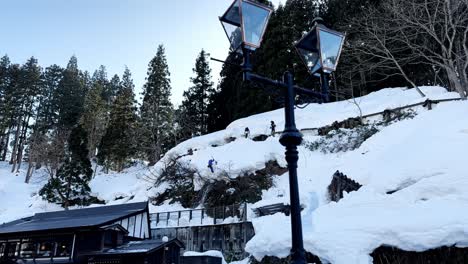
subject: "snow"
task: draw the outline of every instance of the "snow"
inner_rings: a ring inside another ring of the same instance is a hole
[[[302,216],[305,249],[327,262],[335,264],[364,264],[373,263],[369,253],[381,245],[393,245],[405,250],[421,251],[445,245],[468,246],[468,180],[466,160],[468,145],[468,101],[437,103],[431,111],[421,107],[414,107],[417,114],[413,119],[406,119],[381,128],[379,132],[368,139],[357,149],[352,151],[327,154],[300,146],[298,174],[301,204],[305,206]],[[168,187],[164,184],[154,187],[151,181],[171,157],[178,157],[201,172],[196,187],[224,175],[233,178],[238,177],[247,172],[263,169],[268,161],[276,160],[281,166],[286,166],[283,148],[276,137],[257,142],[243,138],[244,128],[249,126],[251,138],[260,135],[269,135],[269,125],[271,120],[275,121],[278,131],[283,127],[283,109],[269,112],[237,120],[229,125],[225,130],[188,140],[171,149],[160,162],[150,169],[141,163],[121,173],[111,172],[107,174],[99,171],[90,184],[93,193],[108,204],[143,201]],[[37,194],[45,179],[43,170],[35,174],[30,184],[24,184],[24,170],[16,176],[9,171],[11,167],[6,163],[0,163],[0,223],[31,215],[36,212],[56,210],[58,206],[43,202]],[[289,217],[279,213],[274,215],[255,218],[249,208],[249,217],[255,229],[255,235],[245,249],[257,259],[267,256],[285,257],[289,255],[291,242]],[[421,98],[414,89],[395,88],[382,90],[357,99],[364,115],[433,99],[457,98],[457,94],[448,92],[441,87],[420,87],[428,98]],[[296,109],[296,123],[299,128],[316,128],[359,115],[358,109],[350,100],[327,104],[312,104],[303,109]],[[327,188],[336,169],[364,186],[358,191],[347,194],[338,202],[328,202]],[[263,192],[262,200],[247,207],[252,208],[281,202],[289,204],[289,186],[287,174],[274,176],[274,187]],[[182,209],[182,205],[165,203],[160,206],[150,206],[150,212],[176,211]],[[206,167],[210,158],[217,160],[214,174]],[[304,140],[311,142],[317,140],[318,136],[305,133]],[[235,264],[248,264],[248,259]]]
[[[378,91],[357,99],[363,114],[364,115],[379,112],[384,110],[412,104],[425,101],[428,98],[433,100],[438,99],[457,98],[457,93],[447,93],[445,89],[438,87],[421,87],[427,98],[422,98],[414,89],[398,88],[389,88]],[[296,124],[298,129],[309,128],[316,128],[331,124],[335,121],[341,121],[351,117],[359,116],[359,110],[350,100],[326,104],[311,104],[304,109],[296,108],[295,112],[296,118]],[[278,131],[284,126],[284,109],[280,109],[273,111],[252,116],[235,121],[227,127],[225,136],[237,136],[241,135],[246,127],[249,127],[252,136],[263,134],[269,135],[269,121],[272,120],[276,123]]]
[[[265,167],[265,163],[271,160],[278,160],[280,166],[286,166],[286,162],[283,157],[283,147],[279,145],[276,138],[270,138],[265,141],[255,142],[249,139],[239,138],[235,142],[235,144],[226,144],[222,146],[206,148],[196,151],[196,155],[191,156],[191,155],[181,158],[180,161],[187,161],[203,175],[204,177],[195,183],[199,183],[195,186],[196,190],[200,189],[205,181],[218,178],[223,173],[228,173],[228,175],[234,178],[246,171],[248,172],[262,169]],[[218,163],[214,166],[214,173],[211,173],[207,166],[209,161],[213,157]],[[242,159],[239,159],[239,154],[242,153]]]
[[[138,202],[147,200],[149,198],[145,195],[134,197],[145,192],[147,187],[143,184],[147,178],[151,173],[146,165],[139,163],[137,165],[125,170],[121,173],[111,172],[108,174],[101,173],[91,181],[90,185],[92,192],[96,194],[99,199],[106,201],[107,204],[119,204],[129,202]],[[110,187],[113,191],[109,191]]]
[[[60,209],[60,207],[53,204],[49,204],[41,199],[36,194],[44,183],[44,176],[40,172],[32,178],[30,184],[24,184],[25,176],[25,171],[20,171],[20,173],[11,173],[11,166],[6,162],[0,162],[0,224],[33,215],[31,212],[52,211]]]
[[[157,172],[163,168],[169,158],[185,155],[181,160],[190,162],[192,166],[202,172],[204,179],[218,178],[220,172],[227,172],[232,177],[236,177],[243,171],[251,171],[263,169],[267,160],[277,160],[280,166],[285,166],[286,162],[283,157],[284,150],[275,138],[269,138],[265,141],[255,142],[243,137],[245,126],[250,129],[250,138],[260,135],[270,135],[270,120],[275,122],[278,130],[284,126],[284,109],[273,111],[252,116],[234,121],[224,130],[188,140],[178,145],[169,151],[161,161],[157,163],[154,169]],[[420,87],[427,96],[423,99],[414,89],[398,88],[387,88],[357,99],[363,115],[379,112],[384,110],[421,102],[430,99],[438,99],[457,98],[457,93],[448,93],[443,87]],[[331,124],[335,121],[341,121],[351,117],[359,116],[359,109],[350,101],[342,101],[328,104],[311,104],[303,109],[295,109],[297,128],[316,128]],[[211,158],[215,159],[218,163],[215,169],[215,174],[211,174],[207,165]],[[187,155],[191,149],[196,155]],[[227,143],[231,138],[235,138],[235,142]],[[199,182],[197,190],[203,182]]]
[[[222,252],[214,250],[210,250],[208,251],[202,252],[188,251],[183,254],[184,257],[199,256],[205,256],[218,257],[222,259],[222,263],[225,264],[227,264],[222,253]]]
[[[307,209],[303,212],[304,242],[307,250],[332,263],[373,263],[369,253],[381,245],[393,245],[405,250],[420,251],[441,246],[464,245],[468,242],[468,215],[466,211],[468,202],[468,180],[466,172],[466,151],[468,147],[468,134],[463,132],[468,126],[468,119],[459,118],[468,115],[468,102],[453,102],[438,105],[433,111],[422,111],[414,119],[402,121],[385,128],[369,139],[357,150],[341,154],[332,154],[310,153],[308,158],[300,160],[298,173],[301,196],[301,202],[307,205],[314,201],[313,196],[319,196],[319,207],[315,210]],[[290,219],[282,215],[274,215],[253,220],[256,236],[247,244],[247,250],[260,260],[265,255],[288,256],[290,248]],[[364,185],[359,191],[350,193],[337,203],[326,201],[325,191],[333,173],[337,169]],[[402,189],[392,194],[385,194],[395,189]],[[272,233],[271,230],[285,230],[281,233]],[[288,185],[283,181],[279,185]],[[300,152],[308,152],[302,148]]]

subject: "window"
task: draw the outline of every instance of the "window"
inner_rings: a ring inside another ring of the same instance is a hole
[[[24,242],[21,244],[20,251],[20,257],[25,258],[31,258],[35,257],[35,253],[36,247],[34,243],[29,241],[30,242]]]
[[[23,239],[21,244],[17,242],[17,247],[16,252],[20,251],[19,252],[21,258],[29,259],[34,258],[42,258],[46,259],[64,257],[70,257],[72,249],[73,237],[69,235],[61,235],[56,237],[44,237],[32,239]]]
[[[127,231],[129,232],[129,236],[134,236],[135,220],[135,216],[129,218],[129,223]]]
[[[0,257],[1,259],[4,255],[4,252],[6,244],[5,242],[0,242]]]
[[[20,243],[18,242],[6,242],[5,245],[4,256],[7,257],[11,258],[17,256],[18,254],[19,247]]]
[[[143,215],[142,227],[142,231],[141,235],[142,234],[141,238],[149,238],[148,225],[148,217],[146,211]]]
[[[141,237],[141,230],[142,218],[142,214],[140,214],[136,216],[135,230],[134,237]]]
[[[121,223],[122,227],[126,229],[128,231],[129,231],[128,228],[128,218],[126,218],[122,220]]]
[[[36,257],[39,258],[48,258],[52,257],[55,250],[55,243],[53,242],[40,242],[42,243],[38,243]]]
[[[55,255],[55,257],[68,257],[71,255],[72,245],[72,240],[64,240],[62,241],[58,241],[57,244]]]

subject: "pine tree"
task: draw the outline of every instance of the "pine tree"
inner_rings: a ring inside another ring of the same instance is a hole
[[[76,56],[72,56],[66,68],[63,73],[63,77],[59,85],[57,92],[58,110],[59,108],[58,123],[59,129],[66,131],[70,131],[78,122],[83,112],[83,105],[86,92],[86,88],[81,77],[81,74],[78,68],[77,60]]]
[[[93,79],[90,75],[88,71],[83,71],[85,72],[80,71],[79,74],[83,91],[84,94],[88,94],[87,93],[93,86]]]
[[[15,134],[13,143],[13,147],[11,155],[10,164],[12,164],[12,172],[19,171],[23,160],[25,145],[30,127],[30,121],[35,115],[35,106],[37,105],[36,100],[42,89],[42,81],[41,77],[42,73],[42,69],[38,64],[37,59],[31,57],[25,64],[21,66],[20,72],[20,76],[16,91],[16,99],[18,103],[15,108],[17,118],[16,121]]]
[[[35,168],[39,168],[44,164],[48,164],[52,162],[51,156],[48,150],[51,146],[52,136],[56,132],[58,120],[58,104],[56,96],[57,90],[63,75],[63,69],[57,65],[53,65],[46,68],[42,76],[42,80],[41,91],[37,97],[38,104],[31,133],[28,140],[27,159],[29,164],[25,182],[28,183]],[[60,155],[60,153],[56,153],[55,155]]]
[[[110,83],[107,77],[107,71],[105,66],[101,65],[98,70],[96,70],[93,74],[92,81],[91,79],[92,86],[90,87],[96,86],[100,86],[102,99],[106,102],[107,105],[109,105],[112,99],[112,93],[110,87]]]
[[[4,79],[3,103],[0,107],[2,114],[2,119],[1,124],[4,131],[2,139],[3,144],[3,148],[1,154],[1,160],[5,162],[9,148],[12,134],[16,134],[15,131],[18,123],[18,117],[20,114],[22,107],[22,102],[20,94],[21,91],[19,87],[20,86],[21,70],[20,66],[17,64],[9,64],[6,75]]]
[[[8,146],[10,132],[9,129],[11,122],[11,110],[10,112],[11,95],[10,91],[11,91],[9,84],[10,84],[10,62],[9,57],[6,55],[0,59],[0,160],[3,161],[5,160]]]
[[[214,92],[213,83],[211,80],[211,70],[208,63],[208,54],[203,50],[202,50],[196,60],[195,67],[193,70],[196,76],[190,79],[193,84],[194,85],[184,92],[184,99],[180,108],[178,122],[179,129],[183,131],[180,134],[185,136],[190,135],[202,135],[208,133],[208,106]]]
[[[120,87],[115,100],[111,107],[109,124],[103,137],[99,149],[98,158],[100,163],[119,172],[123,170],[126,164],[136,153],[136,141],[135,137],[137,121],[137,117],[135,104],[134,85],[131,76],[130,70],[126,67]]]
[[[219,85],[212,97],[208,106],[208,112],[210,117],[208,121],[209,133],[223,129],[239,116],[240,108],[240,104],[242,100],[240,96],[240,91],[243,87],[242,80],[242,73],[240,67],[234,66],[242,64],[242,60],[238,53],[231,53],[226,59],[227,64],[224,64],[220,75],[221,80]]]
[[[50,202],[61,204],[64,208],[68,209],[69,206],[78,205],[89,205],[90,190],[89,183],[91,179],[93,171],[92,172],[91,164],[88,158],[87,141],[86,131],[81,126],[77,126],[72,131],[68,140],[68,149],[65,161],[58,171],[56,175],[50,178],[48,182],[44,186],[39,193],[43,198]]]
[[[45,69],[43,76],[43,86],[44,86],[40,108],[36,120],[40,130],[48,131],[56,128],[58,121],[59,104],[58,99],[58,91],[60,83],[63,77],[63,73],[64,69],[57,65],[51,65]]]
[[[149,161],[150,165],[155,163],[160,159],[164,152],[168,150],[171,146],[172,134],[172,123],[173,107],[170,101],[171,89],[169,76],[170,76],[166,59],[164,46],[160,45],[155,56],[149,63],[147,81],[144,86],[142,106],[140,110],[141,114],[140,131],[141,129],[141,140],[140,144],[147,160]]]
[[[109,93],[111,94],[110,98],[111,97],[110,103],[112,103],[117,95],[117,94],[122,88],[120,77],[116,74],[111,78],[111,79],[109,83]]]
[[[88,136],[88,142],[89,158],[95,158],[96,150],[101,140],[106,128],[108,119],[108,107],[104,98],[102,97],[104,88],[101,82],[94,79],[92,88],[88,92],[85,97],[83,109],[83,113],[80,120],[80,123],[86,131]]]

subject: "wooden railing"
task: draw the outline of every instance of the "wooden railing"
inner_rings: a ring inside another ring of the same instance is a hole
[[[151,228],[165,228],[189,226],[216,225],[220,224],[239,223],[247,221],[247,204],[236,204],[227,206],[223,206],[211,208],[196,209],[192,209],[173,211],[154,213],[150,214]]]

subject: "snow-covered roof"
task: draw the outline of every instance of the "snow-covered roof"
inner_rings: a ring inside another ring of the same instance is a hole
[[[31,217],[24,218],[11,222],[0,225],[0,235],[7,234],[25,232],[30,232],[61,229],[69,229],[83,227],[101,226],[112,223],[128,216],[133,215],[139,212],[143,212],[147,210],[148,206],[147,202],[141,202],[139,203],[133,203],[109,206],[105,206],[89,208],[42,213],[38,213]]]
[[[167,242],[163,242],[160,240],[150,240],[136,241],[132,241],[120,246],[115,248],[110,249],[98,254],[121,254],[144,253],[150,253],[161,248],[175,243],[179,247],[183,247],[183,245],[178,239],[174,239]]]

